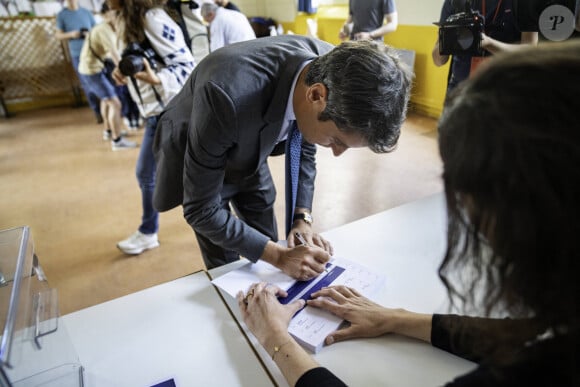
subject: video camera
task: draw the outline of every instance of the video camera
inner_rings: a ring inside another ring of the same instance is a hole
[[[143,60],[145,57],[153,70],[157,70],[157,64],[155,59],[157,55],[153,49],[149,48],[144,48],[138,43],[130,43],[121,54],[121,59],[118,65],[120,71],[123,75],[132,77],[138,72],[143,71],[145,67]]]
[[[439,26],[439,53],[442,55],[459,55],[484,56],[484,51],[481,46],[481,39],[485,24],[485,18],[481,13],[472,9],[470,0],[464,1],[464,11],[451,15],[443,23],[433,23]]]

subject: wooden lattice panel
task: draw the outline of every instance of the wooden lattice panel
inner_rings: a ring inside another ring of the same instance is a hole
[[[12,18],[0,18],[0,95],[5,102],[13,99],[43,97],[72,92],[72,75],[61,44],[54,36],[55,28],[55,17],[14,17]]]

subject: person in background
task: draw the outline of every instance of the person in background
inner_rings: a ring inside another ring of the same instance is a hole
[[[349,0],[349,15],[342,28],[339,34],[339,38],[343,41],[347,39],[355,40],[368,39],[382,41],[385,35],[395,31],[398,25],[398,16],[394,0]]]
[[[73,68],[78,75],[78,69],[82,47],[85,37],[88,32],[96,23],[93,14],[89,10],[79,6],[77,0],[66,0],[67,6],[60,11],[56,17],[56,30],[55,37],[59,40],[67,40],[68,46]],[[78,76],[88,102],[96,117],[98,123],[102,123],[103,119],[100,110],[100,103],[98,98],[93,94],[89,93],[87,85]]]
[[[161,116],[154,145],[160,182],[155,193],[156,208],[165,211],[182,204],[185,218],[195,232],[207,269],[238,260],[241,255],[254,262],[261,259],[279,268],[294,278],[308,280],[323,271],[332,251],[330,243],[312,231],[311,212],[314,188],[316,144],[330,148],[337,157],[351,147],[367,147],[380,154],[394,149],[405,117],[411,82],[411,76],[392,48],[369,41],[345,42],[336,47],[316,39],[294,35],[283,35],[250,40],[227,46],[211,53],[199,64],[178,96],[174,98]],[[274,206],[276,191],[267,161],[269,156],[286,153],[286,247],[279,244]],[[302,234],[306,243],[302,244],[297,233]]]
[[[241,12],[241,10],[236,5],[231,2],[227,0],[214,0],[216,4],[223,8],[239,12]]]
[[[138,147],[137,143],[126,139],[121,135],[126,134],[122,129],[121,112],[122,106],[112,82],[106,74],[103,62],[107,57],[118,63],[119,57],[116,51],[116,35],[112,24],[116,15],[115,11],[109,9],[108,5],[104,3],[100,13],[104,20],[87,33],[81,52],[78,70],[81,79],[88,89],[87,91],[97,96],[100,101],[100,110],[102,114],[104,123],[103,140],[111,140],[111,146],[113,150],[120,150]]]
[[[473,0],[471,4],[474,11],[479,11],[485,18],[485,25],[481,45],[485,51],[485,56],[504,51],[512,51],[526,45],[536,45],[538,41],[538,33],[532,31],[520,32],[513,7],[512,0]],[[453,55],[449,71],[447,91],[448,94],[461,82],[469,77],[482,62],[483,58],[469,55]],[[440,19],[441,24],[450,16],[465,11],[465,7],[455,6],[462,1],[445,0],[442,7]],[[432,58],[435,65],[440,67],[446,64],[451,56],[440,54],[439,40],[437,41],[432,51]]]
[[[153,196],[156,178],[156,167],[152,147],[159,115],[167,104],[181,89],[195,66],[195,61],[179,27],[163,8],[164,0],[108,0],[110,8],[119,12],[117,31],[122,58],[112,75],[118,84],[127,84],[133,98],[138,105],[142,115],[146,118],[145,129],[136,168],[137,179],[140,187],[143,211],[141,223],[137,231],[126,239],[118,243],[117,247],[126,254],[139,254],[146,250],[158,247],[158,213],[153,206]]]
[[[306,304],[329,311],[349,322],[349,326],[326,337],[326,345],[359,337],[374,337],[391,333],[415,338],[478,363],[473,370],[449,382],[447,386],[580,386],[580,309],[578,304],[580,265],[579,225],[580,201],[580,125],[577,114],[580,97],[580,40],[525,48],[519,52],[501,54],[491,60],[485,68],[456,90],[439,123],[439,147],[444,166],[443,174],[448,214],[447,249],[438,273],[448,291],[452,305],[479,312],[481,317],[416,313],[401,309],[385,308],[361,296],[356,290],[343,286],[322,288]],[[278,365],[291,386],[344,386],[343,382],[309,356],[287,332],[288,324],[295,312],[304,306],[303,299],[287,306],[280,304],[276,297],[286,293],[274,286],[262,283],[253,285],[246,295],[241,291],[237,297],[244,321]]]
[[[214,51],[224,46],[238,42],[255,39],[256,35],[249,21],[244,14],[221,7],[212,2],[206,2],[201,5],[201,15],[205,22],[209,23],[209,31],[210,51]]]

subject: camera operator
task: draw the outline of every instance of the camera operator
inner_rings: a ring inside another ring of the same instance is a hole
[[[485,21],[483,31],[480,36],[483,51],[482,55],[460,54],[453,55],[448,78],[447,93],[454,89],[460,82],[468,78],[473,71],[479,66],[486,56],[504,51],[511,51],[519,48],[523,45],[535,45],[538,41],[538,32],[523,32],[519,30],[518,25],[513,7],[512,0],[475,0],[471,1],[453,0],[444,0],[441,13],[439,24],[443,24],[451,16],[465,11],[470,7],[472,12],[478,12],[483,15]],[[436,66],[444,66],[451,56],[440,54],[440,43],[438,39],[432,52],[432,57]]]
[[[163,7],[166,1],[162,0],[107,0],[111,8],[119,11],[118,24],[117,28],[122,59],[112,75],[117,83],[128,84],[132,96],[146,120],[144,133],[136,170],[137,178],[141,190],[143,211],[141,224],[135,233],[117,244],[118,248],[127,254],[139,254],[146,250],[158,247],[158,213],[153,206],[153,194],[155,186],[155,161],[152,148],[158,117],[167,103],[179,92],[195,66],[194,59],[179,26]]]

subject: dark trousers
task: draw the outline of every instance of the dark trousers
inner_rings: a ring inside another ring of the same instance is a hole
[[[236,216],[250,226],[256,229],[274,241],[278,240],[277,224],[274,209],[276,190],[267,163],[264,163],[255,175],[235,183],[224,183],[221,195],[221,207],[228,211],[234,210]],[[205,265],[209,269],[239,260],[239,255],[236,251],[224,249],[197,232],[195,232]]]

